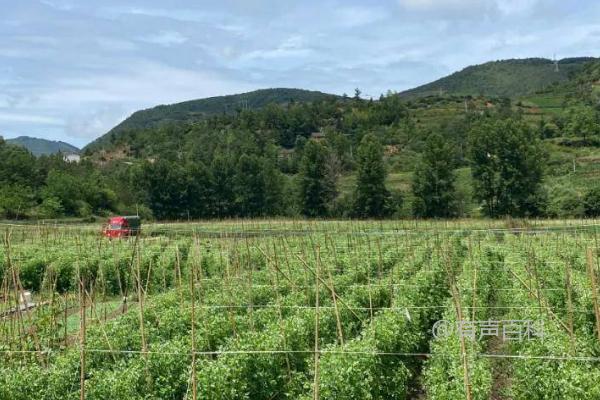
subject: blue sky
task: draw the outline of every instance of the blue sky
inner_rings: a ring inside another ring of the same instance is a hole
[[[7,137],[26,135],[66,141],[81,146],[104,133],[135,110],[196,98],[236,93],[267,87],[294,87],[350,94],[357,86],[367,95],[376,96],[389,90],[401,91],[435,79],[472,64],[505,58],[541,57],[600,56],[600,3],[592,0],[378,0],[366,1],[344,0],[228,0],[212,1],[104,0],[0,0],[0,135]]]

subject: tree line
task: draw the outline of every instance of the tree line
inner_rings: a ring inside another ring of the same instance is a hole
[[[108,152],[89,153],[80,164],[64,162],[61,155],[33,157],[27,150],[0,142],[0,214],[5,218],[55,218],[67,216],[88,217],[113,213],[136,213],[149,218],[181,220],[185,219],[280,216],[302,216],[314,218],[382,218],[389,217],[450,218],[466,216],[456,168],[469,168],[472,196],[479,205],[478,214],[491,217],[536,217],[549,215],[551,195],[545,184],[548,154],[542,140],[547,139],[548,123],[532,126],[511,110],[510,101],[501,102],[497,110],[457,118],[452,123],[434,128],[422,128],[411,114],[411,105],[392,93],[375,101],[363,101],[357,92],[355,97],[308,104],[270,105],[260,110],[242,111],[235,115],[218,115],[195,123],[169,124],[147,130],[133,130],[112,139],[113,153],[122,148],[129,161],[110,160]],[[551,123],[567,126],[569,130],[584,131],[587,139],[597,134],[598,116],[587,106]],[[597,216],[600,212],[600,188],[588,188],[582,200],[584,216]],[[389,188],[387,176],[391,168],[399,169],[408,175],[409,185]],[[387,154],[393,150],[401,156]]]

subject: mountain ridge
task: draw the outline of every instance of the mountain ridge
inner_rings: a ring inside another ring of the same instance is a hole
[[[79,154],[81,150],[75,146],[63,141],[57,141],[23,135],[15,138],[5,139],[6,142],[10,144],[24,147],[30,151],[33,155],[37,156],[54,154],[59,152],[71,154]]]
[[[555,64],[553,60],[542,58],[509,59],[492,61],[481,64],[471,65],[444,77],[399,93],[403,97],[420,97],[442,93],[456,95],[504,97],[513,98],[533,93],[553,85],[568,81],[578,72],[582,70],[585,64],[599,59],[592,57],[574,57],[558,60]]]
[[[600,59],[592,57],[572,57],[555,61],[544,58],[529,58],[498,60],[470,66],[429,83],[398,93],[399,97],[408,101],[431,96],[485,97],[492,98],[506,97],[516,100],[544,91],[556,91],[566,84],[573,82],[575,77],[583,71],[585,66]],[[273,88],[256,90],[251,92],[192,100],[166,105],[160,105],[136,112],[106,133],[85,146],[82,150],[92,152],[110,146],[111,141],[117,140],[124,134],[128,132],[158,127],[164,124],[198,121],[212,115],[229,114],[243,110],[255,110],[272,103],[282,105],[292,102],[305,103],[330,99],[342,99],[342,97],[317,91],[285,88]]]
[[[282,105],[293,102],[309,102],[340,98],[340,96],[323,92],[292,88],[271,88],[267,89],[259,89],[254,91],[236,94],[197,99],[165,105],[161,105],[137,111],[103,135],[86,145],[82,150],[92,149],[102,145],[113,135],[134,129],[146,129],[173,122],[189,122],[213,115],[232,113],[246,109],[257,109],[272,103]]]

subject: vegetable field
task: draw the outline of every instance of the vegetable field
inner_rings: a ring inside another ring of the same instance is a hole
[[[445,222],[388,221],[350,222],[249,221],[148,225],[140,237],[113,241],[101,237],[96,226],[2,226],[0,263],[0,399],[512,399],[600,399],[600,294],[598,221],[477,221]],[[31,303],[23,300],[26,290],[32,293]]]

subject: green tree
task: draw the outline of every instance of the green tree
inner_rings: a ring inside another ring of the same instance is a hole
[[[569,118],[567,125],[567,130],[571,136],[581,136],[585,140],[591,136],[600,134],[600,122],[596,112],[591,106],[578,109],[574,109],[570,111]]]
[[[358,173],[354,197],[354,215],[361,217],[381,217],[389,215],[390,209],[389,205],[390,201],[390,194],[385,185],[386,171],[383,159],[383,147],[375,135],[371,134],[367,134],[363,138],[357,150],[357,163]]]
[[[470,133],[470,151],[472,166],[472,173],[474,180],[474,192],[477,199],[483,202],[485,214],[492,217],[511,216],[531,216],[538,215],[542,212],[544,203],[544,194],[541,186],[546,158],[536,134],[526,123],[509,119],[486,119],[474,126]]]
[[[143,179],[148,198],[148,204],[155,216],[160,219],[172,219],[187,218],[191,210],[188,193],[189,176],[184,166],[177,163],[172,163],[166,160],[159,160],[154,163],[146,163],[144,168]]]
[[[448,218],[456,215],[456,199],[455,182],[456,178],[454,173],[455,161],[454,149],[439,134],[433,134],[427,140],[421,158],[415,170],[412,188],[415,197],[414,212],[416,216],[430,218]]]
[[[50,196],[50,197],[45,198],[42,202],[39,207],[39,213],[42,218],[56,218],[61,217],[64,213],[64,208],[61,202],[58,198]]]
[[[23,186],[33,186],[37,183],[36,168],[36,159],[30,152],[23,147],[7,144],[2,140],[0,143],[0,184],[17,184]]]
[[[262,172],[262,164],[261,160],[258,156],[243,154],[238,161],[237,172],[234,179],[235,195],[235,201],[239,215],[254,217],[262,215],[265,207],[265,184]]]
[[[191,218],[212,218],[215,214],[215,204],[214,185],[212,172],[203,162],[189,162],[186,167],[187,197],[186,200]]]
[[[48,174],[42,194],[43,199],[47,199],[51,198],[59,201],[67,215],[77,215],[81,204],[77,202],[82,199],[83,195],[82,192],[83,188],[79,179],[75,176],[67,172],[58,170],[51,170]]]
[[[588,190],[583,199],[585,216],[589,217],[600,217],[600,186],[596,186]]]
[[[4,184],[0,186],[0,215],[8,219],[20,218],[26,215],[28,210],[34,205],[34,198],[33,191],[27,186],[16,184]]]
[[[306,144],[304,149],[299,172],[299,203],[302,214],[309,217],[319,217],[328,215],[330,202],[333,200],[335,193],[335,182],[329,175],[327,166],[329,154],[328,149],[320,143],[311,139]]]
[[[264,196],[263,215],[280,215],[283,213],[284,201],[284,176],[277,168],[276,163],[273,157],[264,157],[262,161],[261,172],[264,190]]]
[[[220,218],[229,217],[235,215],[236,209],[234,188],[235,168],[235,162],[231,160],[231,155],[224,153],[219,150],[215,155],[212,161],[211,168],[211,172],[213,179],[215,203],[215,208],[216,216]]]

